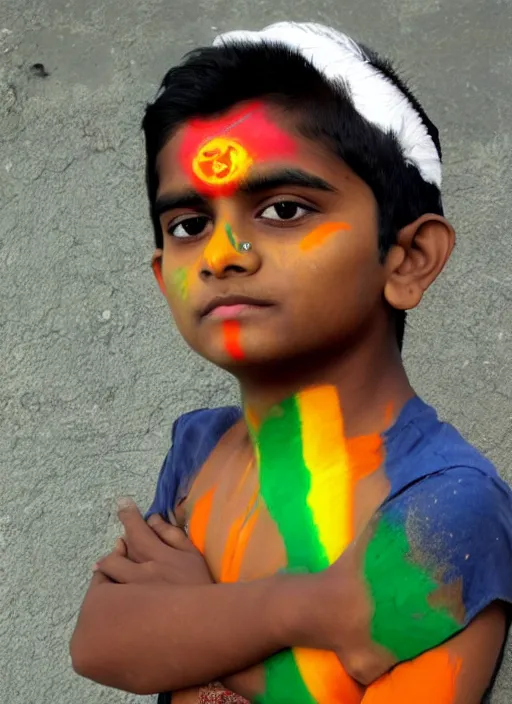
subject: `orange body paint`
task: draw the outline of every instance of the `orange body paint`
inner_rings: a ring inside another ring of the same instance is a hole
[[[447,648],[442,647],[427,652],[413,660],[396,666],[391,672],[381,677],[367,689],[362,704],[453,704],[457,693],[457,680],[462,664],[462,660],[449,652]]]
[[[300,249],[303,251],[308,251],[322,244],[328,238],[332,235],[340,231],[346,230],[350,230],[351,226],[347,223],[343,222],[338,222],[336,223],[325,223],[317,227],[302,239],[300,243]]]
[[[211,512],[213,500],[215,492],[215,487],[213,487],[197,500],[190,518],[189,525],[189,536],[192,542],[199,551],[203,554],[205,553],[205,547],[208,524]]]
[[[225,347],[230,356],[235,360],[242,360],[245,356],[242,349],[240,341],[240,323],[236,320],[227,320],[223,322],[223,328]]]
[[[179,157],[183,168],[190,177],[198,191],[213,196],[229,195],[235,191],[238,184],[253,163],[264,160],[271,160],[296,153],[296,145],[291,136],[277,126],[270,118],[266,107],[260,103],[254,102],[240,108],[231,110],[221,118],[190,120],[184,130],[179,151]]]

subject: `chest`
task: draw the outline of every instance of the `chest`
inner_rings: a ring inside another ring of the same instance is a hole
[[[306,466],[303,447],[290,442],[279,447],[278,452],[256,457],[252,445],[235,442],[236,438],[230,437],[216,449],[201,469],[180,509],[183,519],[188,524],[190,537],[206,558],[215,580],[219,582],[246,581],[270,576],[281,570],[316,571],[323,569],[336,560],[351,541],[364,527],[388,493],[389,485],[384,472],[381,444],[375,439],[361,438],[336,446],[314,448],[317,456],[310,455]]]

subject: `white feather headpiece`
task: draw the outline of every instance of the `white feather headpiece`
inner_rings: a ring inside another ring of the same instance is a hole
[[[315,23],[279,22],[259,31],[231,31],[218,36],[214,41],[214,47],[236,43],[279,44],[295,50],[301,54],[320,72],[329,80],[343,82],[349,92],[355,109],[368,121],[386,133],[391,132],[397,139],[406,162],[415,166],[425,181],[441,187],[441,161],[434,143],[420,115],[408,98],[392,80],[373,65],[359,45],[348,36],[331,28]]]

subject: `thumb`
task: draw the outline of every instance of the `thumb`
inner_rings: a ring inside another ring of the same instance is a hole
[[[114,545],[114,549],[113,552],[123,557],[127,557],[127,547],[123,537],[118,537]]]
[[[148,518],[147,523],[161,540],[169,546],[179,550],[195,550],[195,548],[182,529],[176,526],[173,526],[164,521],[159,514],[153,514]]]

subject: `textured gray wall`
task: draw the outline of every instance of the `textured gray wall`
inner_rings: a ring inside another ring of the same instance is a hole
[[[146,505],[169,440],[170,424],[178,414],[198,406],[230,402],[237,394],[230,380],[191,354],[179,339],[153,281],[149,265],[152,243],[144,196],[140,120],[145,100],[151,98],[164,71],[193,45],[208,43],[218,30],[253,27],[288,18],[333,23],[395,58],[441,128],[445,152],[446,208],[458,231],[458,246],[447,271],[411,322],[406,348],[407,367],[419,391],[497,462],[504,475],[511,479],[512,358],[511,189],[511,62],[512,6],[509,0],[288,0],[274,1],[228,0],[110,0],[0,0],[0,487],[0,702],[10,704],[38,701],[56,704],[134,702],[138,699],[82,681],[70,671],[67,643],[94,559],[110,547],[117,532],[113,511],[115,496],[130,495]],[[512,671],[504,667],[494,703],[511,702]],[[46,79],[33,75],[28,67],[42,61],[50,74]]]

